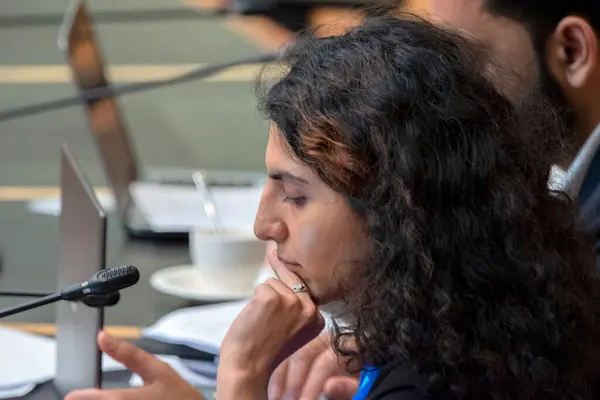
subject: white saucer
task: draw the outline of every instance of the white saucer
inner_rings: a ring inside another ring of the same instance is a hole
[[[224,291],[213,286],[210,282],[203,278],[199,270],[192,265],[182,265],[178,266],[168,267],[155,272],[150,279],[150,285],[158,291],[171,295],[180,297],[191,300],[204,301],[212,301],[239,300],[251,297],[253,293],[253,288],[247,291]],[[265,280],[265,272],[261,271],[259,276],[257,282]]]

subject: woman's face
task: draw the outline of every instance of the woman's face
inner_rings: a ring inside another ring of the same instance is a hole
[[[254,230],[257,237],[263,240],[271,240],[276,243],[278,257],[290,270],[298,275],[309,288],[316,303],[321,305],[340,299],[344,292],[339,280],[348,271],[349,263],[360,260],[364,250],[365,237],[361,222],[356,214],[351,210],[342,196],[323,183],[313,171],[293,157],[276,127],[272,124],[266,151],[266,166],[269,177],[264,189],[255,222]]]

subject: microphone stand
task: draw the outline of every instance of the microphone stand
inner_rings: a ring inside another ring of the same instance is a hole
[[[12,290],[8,290],[6,291],[0,290],[0,297],[33,297],[37,298],[47,296],[51,294],[53,293],[51,292],[39,291],[30,291]]]
[[[45,296],[41,298],[37,299],[11,307],[1,310],[0,311],[0,318],[8,316],[22,312],[49,304],[62,300],[62,296],[60,292]]]
[[[42,306],[56,302],[64,299],[61,293],[42,294],[31,292],[0,292],[0,296],[38,297],[37,299],[1,310],[0,311],[0,318],[1,318]],[[89,295],[80,300],[89,307],[96,308],[102,308],[116,305],[120,299],[120,294],[119,291],[108,293],[105,295]]]

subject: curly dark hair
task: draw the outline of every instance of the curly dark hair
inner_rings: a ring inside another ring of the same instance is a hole
[[[560,134],[561,127],[551,107],[539,98],[514,104],[501,95],[489,76],[489,62],[479,46],[456,33],[411,16],[370,18],[339,36],[316,39],[308,34],[288,50],[284,58],[285,75],[267,88],[260,106],[270,120],[275,123],[293,155],[312,168],[325,183],[341,194],[369,229],[370,255],[361,265],[344,270],[348,309],[356,321],[347,327],[335,326],[334,350],[365,365],[382,366],[400,362],[425,376],[429,390],[443,388],[464,399],[592,399],[599,376],[596,365],[600,360],[600,292],[589,238],[578,232],[575,207],[565,195],[550,192],[546,183],[552,157],[539,144],[539,135]]]

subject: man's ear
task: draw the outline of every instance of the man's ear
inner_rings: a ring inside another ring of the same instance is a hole
[[[548,65],[551,72],[563,85],[576,89],[581,88],[589,79],[598,61],[598,39],[594,30],[586,20],[577,16],[568,16],[561,20],[547,42],[547,49],[546,53]]]

